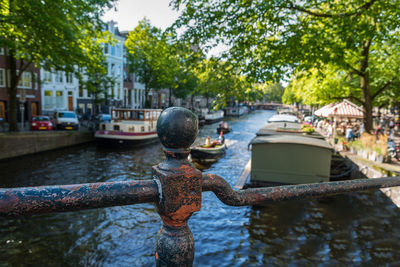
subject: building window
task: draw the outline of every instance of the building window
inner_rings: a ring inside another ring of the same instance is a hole
[[[63,83],[63,73],[62,71],[58,71],[57,70],[56,75],[55,81],[58,83]]]
[[[63,91],[56,91],[56,107],[58,108],[62,108],[64,107],[63,98]]]
[[[38,74],[36,73],[34,73],[33,84],[34,89],[37,90],[39,89],[39,83]]]
[[[120,99],[120,83],[119,82],[115,83],[117,84],[117,99]]]
[[[104,54],[108,54],[109,50],[108,48],[108,44],[105,44],[104,49]]]
[[[4,55],[4,48],[0,47],[0,55]]]
[[[5,87],[5,69],[0,69],[0,87]]]
[[[118,44],[116,46],[116,55],[117,57],[121,57],[121,46],[122,45]]]
[[[52,108],[52,91],[48,90],[45,90],[44,93],[44,106],[47,110],[48,109]]]
[[[43,76],[43,81],[46,83],[51,83],[52,81],[52,73],[48,71],[45,70]]]
[[[69,84],[73,83],[73,77],[72,73],[67,73],[66,76],[66,83],[71,83]]]
[[[83,97],[83,87],[80,83],[79,86],[79,97]]]
[[[30,72],[23,72],[18,84],[18,87],[25,88],[32,88],[32,73]]]
[[[115,46],[111,46],[111,55],[114,56],[115,56]]]

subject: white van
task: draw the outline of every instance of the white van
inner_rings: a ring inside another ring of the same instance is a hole
[[[77,116],[74,112],[70,111],[59,111],[54,113],[54,124],[56,128],[57,129],[62,130],[60,129],[69,130],[78,130],[79,128],[79,121]]]

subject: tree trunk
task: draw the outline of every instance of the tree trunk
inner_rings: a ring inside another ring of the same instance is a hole
[[[371,133],[373,132],[373,128],[372,109],[372,100],[370,92],[369,83],[369,78],[367,73],[365,76],[361,76],[360,79],[362,92],[364,117],[363,121],[365,130],[366,132]]]
[[[149,97],[148,99],[149,90],[147,82],[145,85],[145,108],[151,108],[151,103],[149,101]]]
[[[373,132],[372,109],[372,98],[370,88],[369,74],[368,70],[369,62],[369,52],[371,41],[367,41],[362,44],[363,48],[361,54],[361,66],[360,70],[362,75],[360,75],[360,84],[362,91],[362,96],[364,112],[364,127],[366,132],[371,133]]]
[[[169,101],[168,105],[169,107],[173,106],[172,103],[172,90],[173,89],[169,88]]]
[[[17,91],[18,79],[16,71],[17,66],[16,61],[16,59],[12,50],[8,50],[8,57],[10,69],[10,87],[8,88],[9,104],[8,112],[9,130],[10,132],[14,131],[18,131],[17,116],[17,98],[16,100]]]

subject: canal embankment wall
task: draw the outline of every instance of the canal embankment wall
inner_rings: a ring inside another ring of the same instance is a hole
[[[60,131],[61,132],[54,131],[52,132],[28,132],[6,133],[0,133],[0,160],[16,157],[42,152],[55,149],[77,145],[93,141],[94,137],[92,132]]]

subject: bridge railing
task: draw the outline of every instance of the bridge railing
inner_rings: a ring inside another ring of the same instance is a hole
[[[154,203],[163,222],[162,226],[157,235],[155,247],[155,260],[157,266],[191,266],[194,258],[194,242],[192,234],[187,224],[190,216],[201,208],[202,191],[212,191],[223,203],[233,206],[241,206],[273,203],[286,200],[313,197],[323,197],[329,195],[361,190],[400,186],[400,177],[373,179],[362,179],[312,184],[270,187],[241,190],[233,190],[223,178],[212,174],[203,174],[188,161],[189,149],[197,135],[197,117],[188,110],[182,108],[174,107],[164,110],[157,123],[157,129],[160,140],[163,145],[166,158],[163,162],[153,167],[153,180],[95,183],[68,185],[13,188],[6,188],[0,189],[0,217],[9,218],[25,215],[39,214],[68,211],[143,203]]]

